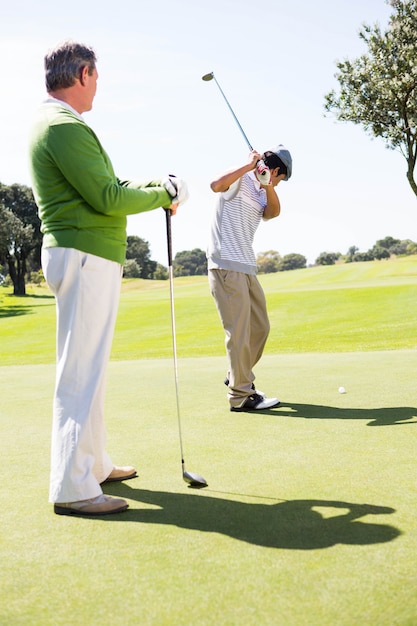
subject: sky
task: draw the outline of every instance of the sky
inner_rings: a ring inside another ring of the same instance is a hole
[[[276,250],[283,256],[290,253],[303,254],[310,265],[324,251],[345,253],[353,244],[364,252],[386,236],[417,241],[417,200],[407,182],[405,158],[397,151],[388,150],[381,139],[371,139],[359,125],[338,122],[324,112],[324,95],[337,86],[336,62],[362,55],[367,49],[357,34],[363,23],[386,27],[392,9],[382,0],[271,0],[266,3],[243,0],[160,0],[156,3],[140,0],[73,0],[67,3],[45,0],[13,0],[3,12],[0,57],[2,96],[0,103],[0,183],[31,185],[27,161],[28,134],[34,112],[45,96],[43,58],[48,49],[69,38],[93,46],[98,58],[99,86],[92,111],[84,114],[85,121],[93,128],[110,157],[119,179],[143,180],[175,174],[187,181],[190,197],[172,220],[173,253],[196,248],[206,249],[215,197],[209,186],[211,180],[224,171],[247,162],[248,148],[214,81],[204,82],[200,77],[213,71],[253,147],[262,152],[282,143],[293,153],[293,176],[277,186],[282,208],[279,218],[261,223],[254,239],[255,253]],[[167,266],[167,248],[164,213],[160,210],[128,217],[128,235],[136,235],[148,241],[153,259]]]

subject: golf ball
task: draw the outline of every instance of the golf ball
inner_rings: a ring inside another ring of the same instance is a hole
[[[346,391],[344,387],[342,386],[340,386],[338,390],[340,392],[338,393],[345,394],[346,392]]]

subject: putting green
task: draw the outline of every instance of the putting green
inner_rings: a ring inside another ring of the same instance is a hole
[[[51,403],[54,365],[14,365],[0,368],[0,435],[3,443],[1,492],[3,505],[0,556],[2,567],[2,601],[0,607],[0,624],[43,626],[66,626],[75,622],[89,625],[194,625],[363,626],[415,625],[417,614],[415,555],[417,551],[416,501],[417,350],[266,355],[256,370],[258,386],[270,395],[280,395],[282,406],[261,414],[229,413],[223,380],[225,357],[179,359],[179,385],[186,468],[202,474],[209,483],[208,489],[193,491],[182,482],[172,359],[129,360],[110,363],[107,397],[108,450],[116,463],[135,463],[140,478],[106,487],[107,492],[128,498],[130,507],[126,513],[95,520],[54,516],[47,502]],[[347,394],[337,393],[342,384]]]

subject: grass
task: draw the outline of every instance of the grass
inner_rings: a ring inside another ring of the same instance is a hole
[[[129,499],[130,509],[124,514],[93,520],[54,516],[47,502],[51,402],[54,380],[54,305],[42,288],[23,298],[11,298],[5,290],[0,297],[0,436],[3,443],[1,493],[3,505],[0,556],[2,567],[1,626],[65,626],[75,623],[97,626],[177,626],[185,622],[197,626],[358,626],[414,626],[417,622],[415,555],[417,551],[415,433],[417,426],[415,373],[417,369],[415,313],[406,311],[415,300],[416,258],[388,262],[317,268],[262,277],[273,321],[271,339],[284,349],[270,349],[256,368],[258,384],[270,395],[278,392],[282,406],[259,415],[229,413],[222,381],[226,365],[219,322],[204,279],[175,279],[181,410],[187,470],[203,474],[210,486],[200,492],[188,489],[181,477],[170,332],[168,285],[125,281],[108,382],[106,408],[109,452],[117,463],[136,463],[141,477],[105,490]],[[303,351],[293,352],[298,331],[304,335]],[[34,345],[44,353],[40,362]],[[348,393],[337,393],[342,384]]]
[[[285,353],[390,350],[417,348],[417,318],[414,305],[417,300],[417,256],[392,260],[319,267],[259,276],[266,293],[272,329],[265,354]],[[147,358],[168,358],[172,353],[169,290],[168,281],[127,280],[123,283],[121,300],[111,360],[123,360]],[[27,297],[17,299],[10,295],[10,289],[0,288],[0,335],[2,363],[53,363],[55,358],[55,314],[54,301],[45,286],[29,288]],[[224,343],[217,312],[210,294],[206,277],[175,278],[175,306],[178,352],[181,357],[206,356],[218,356],[224,353]]]

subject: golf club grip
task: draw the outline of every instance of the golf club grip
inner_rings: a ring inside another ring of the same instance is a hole
[[[165,209],[166,215],[166,220],[167,242],[168,262],[168,266],[171,267],[172,265],[172,244],[171,223],[171,210],[169,209]]]

